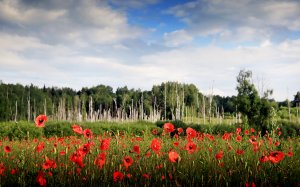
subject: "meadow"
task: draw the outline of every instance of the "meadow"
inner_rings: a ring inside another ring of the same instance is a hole
[[[116,123],[102,124],[102,128],[93,123],[67,124],[62,123],[57,125],[53,122],[42,119],[37,119],[35,124],[17,124],[13,127],[9,127],[2,124],[2,134],[0,144],[0,186],[155,186],[285,186],[300,186],[300,161],[299,157],[300,149],[299,136],[283,137],[282,129],[278,128],[263,136],[253,128],[244,129],[236,126],[229,132],[211,133],[207,131],[196,130],[195,126],[181,128],[179,124],[165,123],[156,124],[144,122],[135,122],[122,124]],[[3,133],[13,129],[18,136]],[[25,130],[29,125],[33,130]]]

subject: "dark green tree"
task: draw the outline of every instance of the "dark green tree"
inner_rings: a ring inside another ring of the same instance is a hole
[[[237,78],[238,85],[237,86],[238,96],[237,94],[236,104],[238,108],[238,111],[242,113],[242,119],[244,124],[249,124],[250,126],[254,126],[262,130],[262,133],[271,128],[273,123],[272,119],[274,112],[273,103],[269,102],[268,96],[273,92],[268,90],[261,99],[255,87],[251,82],[252,76],[252,72],[250,71],[241,70]]]

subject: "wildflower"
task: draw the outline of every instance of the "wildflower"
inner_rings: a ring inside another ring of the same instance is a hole
[[[113,174],[113,178],[114,182],[122,181],[124,176],[123,173],[119,172],[120,171],[115,171]]]
[[[239,127],[237,128],[236,129],[236,133],[238,136],[241,132],[241,128]]]
[[[44,124],[48,119],[46,115],[40,115],[36,117],[35,122],[36,127],[43,127],[46,125]]]
[[[237,148],[236,152],[239,156],[240,155],[244,154],[244,150],[238,149]]]
[[[155,139],[152,140],[150,147],[156,154],[158,154],[161,148],[160,141],[159,140],[155,138]]]
[[[180,134],[184,131],[183,130],[180,126],[180,128],[177,128],[178,134]]]
[[[96,164],[101,170],[103,166],[105,163],[106,159],[106,155],[103,151],[103,153],[100,153],[96,158],[94,162],[95,166]]]
[[[195,145],[192,141],[190,142],[188,142],[186,146],[185,145],[185,149],[189,152],[187,153],[191,154],[195,151],[197,146],[196,147],[196,143]]]
[[[241,142],[242,138],[242,136],[238,135],[236,138],[237,143],[238,142]]]
[[[101,142],[100,149],[103,150],[107,150],[109,148],[110,144],[110,138],[106,138],[108,139],[103,139]]]
[[[157,135],[158,134],[158,130],[157,129],[153,129],[151,130],[152,134]]]
[[[90,143],[87,143],[85,144],[77,150],[79,151],[84,155],[88,154],[90,150],[90,145],[91,147]]]
[[[37,146],[36,148],[36,152],[39,152],[43,150],[44,148],[44,142],[40,142]]]
[[[134,145],[132,149],[132,153],[133,152],[139,155],[140,153],[140,147],[138,145]]]
[[[82,127],[79,126],[75,124],[71,126],[73,127],[72,128],[75,133],[79,134],[83,134],[83,130]]]
[[[41,170],[38,174],[37,179],[37,183],[41,186],[46,186],[46,179],[44,178],[44,174]]]
[[[150,175],[146,173],[142,175],[144,177],[142,178],[149,179],[150,177]]]
[[[272,163],[278,163],[282,160],[284,159],[285,154],[283,152],[279,151],[274,151],[273,153],[272,151],[268,157],[269,159]]]
[[[133,159],[129,156],[125,156],[123,160],[123,163],[126,168],[127,170],[128,168],[128,167],[132,165],[133,161]]]
[[[89,139],[92,138],[92,134],[93,134],[91,130],[89,129],[85,129],[83,132],[84,136]]]
[[[186,129],[187,138],[192,138],[196,137],[197,133],[193,128],[189,127]]]
[[[179,162],[177,161],[181,158],[180,157],[178,153],[174,151],[170,151],[168,155],[169,156],[169,160],[174,163],[175,162]]]
[[[222,150],[218,152],[215,156],[216,159],[219,160],[223,157],[223,151]]]
[[[43,169],[47,170],[47,169],[51,168],[55,169],[57,166],[54,160],[51,160],[47,158],[49,157],[46,157],[46,161],[42,164],[44,165],[42,165]]]
[[[260,162],[264,163],[265,162],[269,161],[269,158],[266,156],[261,156],[260,158]]]
[[[5,167],[3,162],[1,162],[0,165],[0,175],[2,175],[3,176],[5,171]]]
[[[230,140],[230,134],[226,132],[225,132],[222,137],[222,139],[226,141],[229,140]]]
[[[82,168],[84,166],[83,161],[84,156],[81,152],[77,151],[71,154],[73,155],[70,156],[70,160],[74,163],[78,165],[78,166]]]
[[[165,123],[163,127],[165,132],[174,132],[174,125],[171,123]]]
[[[4,148],[4,150],[6,153],[10,153],[12,150],[10,146],[6,145]]]

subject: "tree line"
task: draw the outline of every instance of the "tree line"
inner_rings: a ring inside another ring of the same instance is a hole
[[[44,87],[40,88],[32,84],[24,86],[20,84],[6,84],[0,80],[0,121],[13,121],[26,120],[31,121],[39,114],[45,114],[50,118],[54,120],[83,121],[96,121],[105,120],[109,121],[142,120],[156,121],[159,120],[175,120],[198,119],[202,123],[210,123],[214,117],[221,121],[227,117],[235,118],[237,123],[242,118],[244,122],[263,123],[271,114],[271,110],[276,110],[280,107],[299,105],[300,92],[296,93],[294,101],[281,102],[277,102],[268,98],[272,91],[267,90],[264,96],[260,97],[255,87],[251,82],[252,72],[242,70],[237,77],[237,96],[225,97],[213,94],[213,88],[210,94],[202,94],[194,84],[186,84],[175,82],[166,82],[159,85],[154,85],[151,90],[130,89],[126,86],[117,88],[114,92],[112,87],[105,85],[100,85],[89,88],[85,87],[78,91],[70,88]]]

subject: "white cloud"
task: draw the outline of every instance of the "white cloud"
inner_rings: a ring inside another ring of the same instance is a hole
[[[172,7],[166,12],[179,18],[188,25],[187,31],[194,36],[212,36],[220,38],[218,39],[230,38],[231,40],[258,41],[270,39],[274,36],[276,36],[281,29],[286,29],[292,32],[300,30],[300,19],[299,15],[300,9],[300,2],[295,0],[288,1],[272,0],[268,1],[254,0],[199,0],[190,2]]]
[[[175,31],[168,33],[164,33],[164,35],[165,45],[169,47],[177,47],[183,44],[185,44],[191,42],[193,39],[193,37],[189,35],[188,34],[185,30],[175,30]]]

